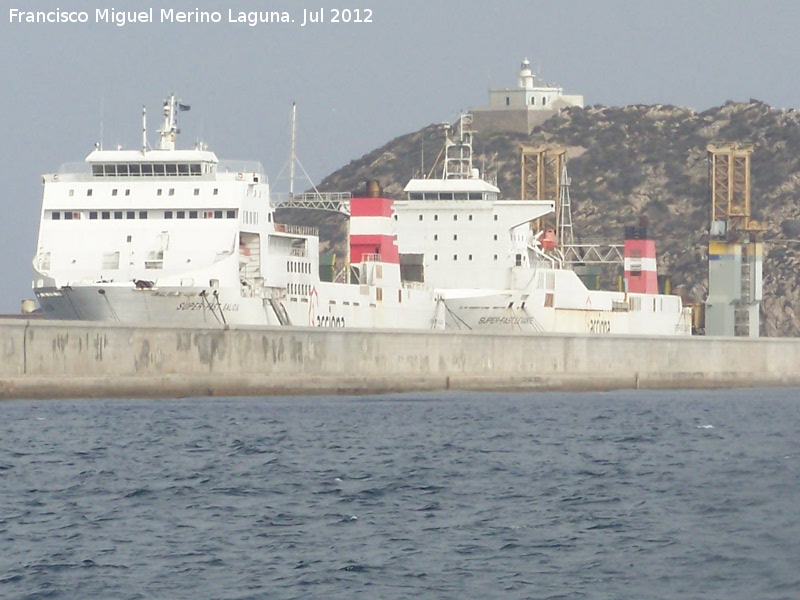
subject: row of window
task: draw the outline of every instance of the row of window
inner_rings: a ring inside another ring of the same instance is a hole
[[[497,201],[497,192],[489,192],[485,193],[481,192],[411,192],[407,195],[409,200],[486,200]]]
[[[454,253],[453,257],[453,261],[458,261],[458,255]],[[438,261],[439,260],[439,256],[438,254],[434,254],[434,261]],[[469,253],[468,257],[468,261],[472,261],[473,259],[473,255]],[[498,255],[496,254],[492,256],[494,261],[498,260]]]
[[[418,218],[419,222],[424,220],[424,215],[419,213]],[[439,220],[439,215],[434,213],[433,218],[434,222]],[[453,214],[453,221],[458,221],[458,214]],[[473,215],[469,214],[468,219],[469,221],[473,221]],[[494,221],[498,221],[498,215],[493,215]],[[398,215],[394,213],[394,220],[398,220]]]
[[[118,196],[119,191],[116,187],[111,190],[111,196],[114,197]],[[87,198],[93,196],[93,188],[87,188],[86,193]],[[168,188],[168,196],[175,196],[175,188]],[[158,188],[156,192],[156,196],[163,196],[163,188]],[[193,193],[194,196],[200,196],[200,188],[194,188]],[[74,197],[75,193],[75,189],[70,189],[68,193],[69,197]],[[124,196],[130,196],[130,189],[128,188],[124,190]],[[213,192],[212,195],[217,196],[218,194],[218,188],[213,188]]]
[[[287,272],[296,273],[300,273],[311,274],[311,266],[310,262],[298,261],[287,261]]]
[[[139,176],[198,176],[211,171],[209,163],[134,163],[126,164],[113,163],[109,164],[92,164],[92,175],[96,177]]]
[[[310,295],[312,286],[309,284],[298,284],[290,283],[287,285],[288,293],[294,295]]]
[[[123,211],[47,211],[51,220],[79,220],[83,218],[106,220],[162,218],[167,219],[236,219],[238,211],[234,210],[166,210],[151,211],[143,210],[137,211],[133,210]]]
[[[434,242],[439,240],[439,236],[438,234],[434,234],[433,238]],[[453,234],[453,240],[456,241],[458,240],[458,234]],[[498,235],[494,233],[493,237],[494,241],[498,241]]]

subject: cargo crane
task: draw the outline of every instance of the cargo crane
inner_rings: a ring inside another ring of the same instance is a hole
[[[708,145],[709,187],[711,203],[711,219],[708,242],[708,295],[705,302],[705,335],[748,337],[759,337],[759,314],[762,297],[762,270],[763,242],[760,237],[765,228],[751,218],[750,202],[751,198],[750,164],[753,145],[738,143],[713,143]]]

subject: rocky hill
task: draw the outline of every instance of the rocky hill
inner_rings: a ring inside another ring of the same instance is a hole
[[[778,110],[755,100],[745,103],[730,103],[703,112],[663,105],[646,106],[570,108],[561,112],[528,135],[515,134],[476,135],[476,164],[496,173],[503,198],[520,197],[519,145],[546,143],[568,148],[573,223],[576,236],[584,241],[600,240],[621,243],[624,225],[635,224],[639,216],[647,216],[657,244],[660,273],[668,273],[687,299],[702,300],[707,292],[707,234],[710,218],[707,146],[712,141],[752,143],[752,216],[765,226],[764,299],[762,306],[762,336],[797,336],[800,332],[800,289],[797,270],[800,260],[800,115],[795,110]],[[389,195],[400,198],[407,179],[420,173],[423,149],[427,170],[443,144],[438,126],[433,125],[396,139],[325,177],[319,191],[345,191],[360,188],[367,179],[378,179]],[[341,252],[345,231],[341,217],[317,215],[322,237]],[[310,214],[285,215],[290,220],[309,221]]]

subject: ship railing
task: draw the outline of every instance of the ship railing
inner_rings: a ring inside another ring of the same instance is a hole
[[[363,254],[361,258],[361,262],[382,262],[381,254],[377,253],[371,253],[369,254]]]
[[[402,281],[402,287],[406,289],[419,290],[424,290],[429,288],[424,282],[410,281]]]
[[[264,175],[264,170],[262,164],[258,161],[230,160],[220,160],[217,164],[217,173],[256,173],[263,177]],[[266,182],[266,177],[261,180]]]
[[[618,244],[596,243],[584,243],[582,244],[575,244],[563,245],[561,249],[563,253],[563,263],[572,265],[581,264],[622,264],[624,261],[624,245]]]
[[[335,192],[315,193],[310,193],[295,194],[283,193],[272,193],[271,196],[272,203],[275,208],[295,208],[331,211],[349,215],[350,207],[350,201],[352,194],[344,192]]]
[[[277,224],[276,222],[275,227],[276,231],[297,235],[318,237],[318,228],[313,226],[288,224]]]
[[[296,248],[292,247],[289,252],[289,256],[298,257],[306,257],[307,253],[305,248]]]

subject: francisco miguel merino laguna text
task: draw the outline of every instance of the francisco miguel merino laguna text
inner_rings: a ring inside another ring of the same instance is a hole
[[[87,23],[90,19],[90,13],[85,11],[63,11],[59,9],[52,11],[27,11],[11,8],[9,14],[9,23]],[[327,18],[323,7],[316,10],[303,9],[301,25],[329,22],[334,23],[371,23],[373,14],[372,9],[343,9],[329,8]],[[262,23],[291,23],[295,22],[288,11],[238,11],[227,9],[227,23],[245,24],[252,27]],[[117,11],[113,7],[94,10],[94,22],[112,23],[121,27],[127,24],[138,23],[155,23],[153,7],[143,11]],[[199,23],[223,23],[223,14],[218,11],[182,11],[161,8],[158,14],[160,23],[179,23],[184,24]]]

